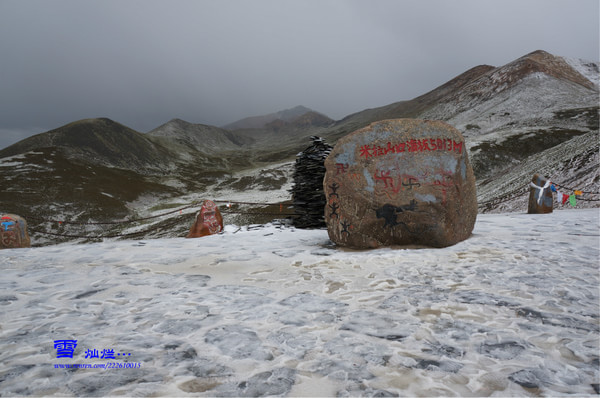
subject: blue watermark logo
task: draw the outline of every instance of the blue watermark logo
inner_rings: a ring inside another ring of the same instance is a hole
[[[85,358],[89,358],[112,359],[116,359],[115,354],[114,349],[104,349],[99,353],[97,349],[88,349],[85,353]],[[125,357],[126,356],[131,356],[131,353],[117,353],[116,355]]]
[[[74,351],[77,346],[77,340],[54,340],[54,347],[57,351],[57,358],[73,358]]]
[[[129,368],[140,368],[142,364],[138,363],[108,362],[109,363],[91,364],[55,364],[54,368],[95,368],[106,369]],[[90,359],[94,358],[101,359],[124,359],[127,357],[131,357],[131,353],[119,352],[115,353],[114,348],[98,350],[94,348],[85,350],[85,359]],[[77,340],[54,340],[54,348],[56,351],[56,358],[73,358],[74,353],[77,346]]]

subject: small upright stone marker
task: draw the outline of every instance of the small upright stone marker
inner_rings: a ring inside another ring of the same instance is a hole
[[[196,238],[216,234],[223,230],[223,218],[216,204],[210,200],[205,200],[202,205],[200,210],[197,214],[195,221],[190,230],[186,238]]]
[[[414,244],[435,247],[449,246],[468,238],[473,230],[477,214],[475,179],[468,157],[464,140],[460,132],[445,122],[410,119],[395,119],[375,122],[340,139],[325,162],[326,172],[323,184],[326,197],[325,216],[330,239],[338,245],[361,249],[385,246]]]
[[[530,191],[528,205],[528,214],[541,214],[552,213],[553,209],[553,193],[552,193],[550,180],[535,173],[530,184]]]
[[[19,248],[26,248],[31,246],[30,239],[27,230],[27,224],[25,219],[17,215],[9,214],[2,214],[0,217],[0,249]]]

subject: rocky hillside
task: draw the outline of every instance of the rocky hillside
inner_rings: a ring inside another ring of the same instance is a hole
[[[560,184],[589,192],[600,193],[598,63],[557,57],[537,50],[501,67],[477,66],[419,97],[356,113],[336,122],[319,113],[301,106],[264,116],[244,119],[222,128],[174,119],[144,135],[108,119],[86,119],[29,138],[0,151],[0,175],[6,186],[0,193],[0,211],[17,213],[27,217],[36,230],[56,232],[56,225],[47,220],[91,222],[130,218],[144,218],[206,198],[243,201],[282,202],[288,200],[295,156],[310,144],[309,136],[323,136],[330,145],[339,138],[376,120],[405,117],[444,120],[464,133],[477,179],[480,211],[525,211],[529,179],[536,173],[541,173]],[[182,213],[133,225],[102,226],[101,233],[135,233],[150,225],[153,232],[143,232],[141,236],[182,235],[189,226],[195,209],[191,208]],[[236,207],[238,214],[226,214],[226,223],[266,222],[274,208]],[[82,227],[59,224],[62,235],[72,235]],[[578,207],[599,206],[600,201],[580,201]],[[58,238],[47,236],[45,241],[56,242]],[[94,223],[85,228],[101,228]]]
[[[562,125],[586,132],[593,130],[595,117],[587,109],[598,109],[598,63],[588,63],[578,60],[566,60],[543,51],[535,51],[506,65],[499,67],[483,65],[472,68],[441,86],[417,98],[363,111],[350,115],[335,124],[331,132],[332,137],[342,136],[377,120],[406,117],[444,120],[463,132],[468,137],[477,137],[494,132],[513,131],[522,126],[551,127]],[[584,114],[581,121],[573,116]]]
[[[372,122],[381,119],[406,117],[443,120],[459,129],[465,136],[478,183],[480,211],[526,210],[527,183],[533,174],[540,172],[566,186],[593,192],[600,192],[599,159],[599,94],[598,87],[599,63],[558,57],[543,51],[535,51],[501,67],[485,65],[475,67],[433,90],[412,100],[400,102],[352,114],[335,124],[328,137],[332,141]],[[580,206],[598,206],[600,201],[581,202]],[[513,181],[502,186],[497,183],[500,179]],[[533,157],[542,159],[542,163],[528,161]],[[580,169],[591,164],[597,167]],[[551,163],[556,167],[547,167]]]
[[[598,126],[598,87],[565,60],[542,51],[536,51],[502,67],[492,69],[470,82],[461,89],[445,97],[419,116],[425,118],[443,119],[465,133],[472,145],[482,142],[498,141],[500,137],[504,138],[525,133],[543,134],[547,136],[558,135],[570,132],[574,134],[596,130]]]
[[[598,136],[599,124],[598,101],[598,64],[569,60],[541,51],[536,51],[501,67],[492,69],[441,101],[419,116],[426,118],[445,120],[462,131],[468,143],[479,186],[480,202],[488,210],[495,210],[498,197],[512,194],[513,202],[498,203],[498,210],[507,210],[511,205],[516,209],[525,209],[527,190],[523,183],[535,173],[539,172],[563,185],[593,192],[600,192],[600,178],[597,167],[589,169],[589,165],[598,165]],[[513,182],[499,190],[498,181],[512,176]],[[588,202],[579,204],[585,206],[594,204]]]

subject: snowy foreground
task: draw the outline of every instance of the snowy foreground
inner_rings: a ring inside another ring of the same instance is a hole
[[[0,251],[0,395],[113,396],[251,396],[274,395],[303,396],[422,396],[457,396],[592,395],[599,390],[599,209],[558,211],[548,215],[506,214],[479,215],[472,238],[445,249],[382,249],[370,251],[351,251],[332,248],[325,230],[302,230],[269,225],[261,228],[227,227],[224,234],[196,239],[164,239],[140,241],[117,241],[80,245],[73,244]],[[57,358],[54,340],[78,340],[72,358]],[[100,369],[96,366],[126,362],[133,368]],[[94,358],[94,349],[100,354],[113,350],[115,359]]]

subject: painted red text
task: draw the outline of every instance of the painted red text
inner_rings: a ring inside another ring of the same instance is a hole
[[[388,142],[386,146],[374,145],[364,145],[359,148],[360,156],[366,159],[373,157],[383,156],[392,153],[399,153],[408,152],[410,153],[432,151],[442,151],[455,152],[461,155],[463,148],[463,142],[457,142],[451,139],[430,138],[428,139],[412,139],[405,142],[395,143]]]

